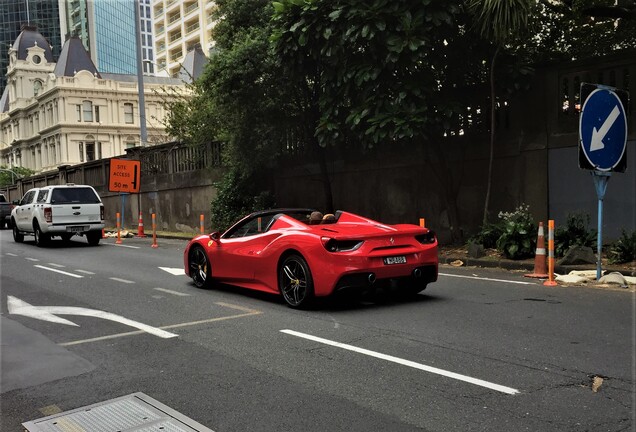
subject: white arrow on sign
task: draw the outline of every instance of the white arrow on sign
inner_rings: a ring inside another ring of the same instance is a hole
[[[610,129],[619,116],[620,114],[619,106],[615,106],[603,124],[599,129],[593,128],[590,147],[590,151],[595,151],[603,149],[605,146],[603,140]]]
[[[141,323],[123,317],[112,313],[92,309],[77,307],[51,306],[34,306],[24,301],[12,296],[8,296],[8,308],[9,314],[20,315],[51,322],[74,326],[79,326],[73,322],[55,315],[70,315],[94,317],[109,320],[133,327],[153,335],[163,338],[168,338],[177,337],[178,335]]]

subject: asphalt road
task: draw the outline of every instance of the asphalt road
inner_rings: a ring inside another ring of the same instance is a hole
[[[159,239],[159,248],[151,249],[149,239],[127,239],[118,247],[111,238],[92,248],[81,238],[67,244],[55,240],[49,248],[37,248],[29,236],[23,244],[14,243],[9,230],[1,230],[0,239],[2,363],[1,378],[1,431],[19,431],[23,422],[137,392],[144,393],[217,432],[242,431],[631,431],[635,429],[634,293],[576,287],[550,288],[505,271],[441,267],[439,280],[414,299],[401,301],[389,292],[363,299],[329,299],[310,312],[288,309],[278,297],[227,287],[200,291],[179,273],[185,241]],[[62,318],[68,323],[42,320]]]

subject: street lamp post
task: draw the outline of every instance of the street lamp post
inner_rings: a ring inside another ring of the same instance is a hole
[[[139,0],[135,0],[135,28],[137,43],[137,74],[138,88],[139,106],[140,128],[140,144],[143,148],[147,143],[147,138],[145,105],[145,101],[143,77],[142,57],[141,40],[140,17],[140,4]]]

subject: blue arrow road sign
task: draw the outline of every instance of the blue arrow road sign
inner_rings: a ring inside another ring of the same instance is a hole
[[[580,119],[579,134],[581,148],[588,162],[595,170],[604,171],[610,171],[617,166],[622,159],[626,148],[627,134],[627,118],[623,104],[615,92],[604,88],[598,88],[592,91],[584,103]]]

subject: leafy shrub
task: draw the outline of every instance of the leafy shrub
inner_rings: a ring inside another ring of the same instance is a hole
[[[529,206],[522,204],[513,212],[508,213],[500,212],[499,217],[503,223],[503,232],[497,241],[497,248],[506,258],[513,259],[522,259],[534,256],[536,247],[537,231],[537,227],[533,220],[529,210]]]
[[[565,227],[558,227],[555,231],[555,255],[561,257],[573,246],[586,246],[596,250],[596,230],[590,231],[588,228],[590,219],[589,215],[576,213],[567,215]]]
[[[610,245],[608,253],[608,261],[612,264],[624,263],[634,261],[636,261],[636,231],[629,236],[625,230],[622,230],[622,235],[617,241]]]
[[[211,222],[213,227],[220,231],[224,231],[241,218],[252,212],[259,210],[263,210],[275,207],[275,201],[272,193],[268,191],[262,191],[256,190],[261,183],[257,181],[251,176],[243,175],[238,169],[233,168],[226,173],[222,180],[216,183],[217,195],[211,202]]]
[[[488,223],[484,225],[480,228],[480,231],[469,239],[469,243],[481,244],[485,248],[493,249],[497,247],[496,245],[499,238],[503,233],[503,223]]]

